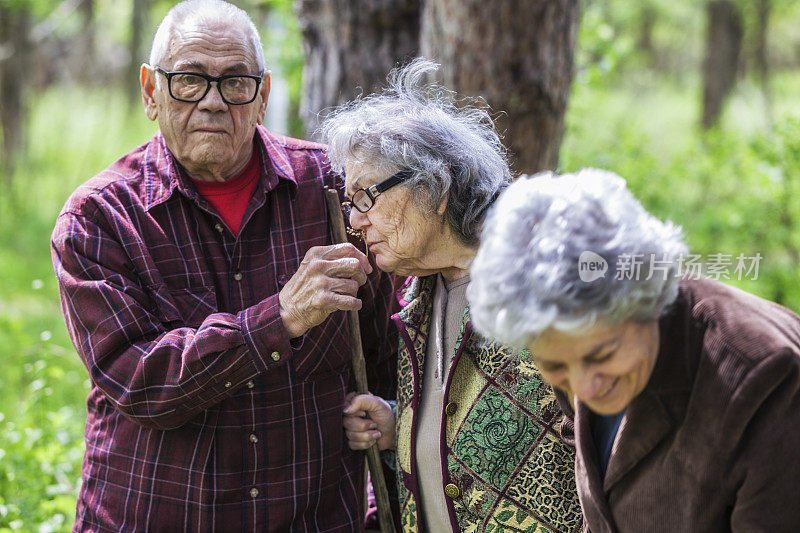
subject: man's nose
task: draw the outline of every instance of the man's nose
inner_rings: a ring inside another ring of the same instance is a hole
[[[222,98],[218,80],[209,82],[212,86],[205,96],[198,103],[199,108],[211,111],[219,111],[227,109],[227,104]]]

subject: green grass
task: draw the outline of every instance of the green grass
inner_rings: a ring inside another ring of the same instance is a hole
[[[38,97],[32,110],[28,151],[13,177],[13,189],[4,189],[0,201],[0,349],[3,356],[3,370],[0,374],[0,531],[69,531],[73,522],[83,448],[83,427],[85,420],[85,400],[89,385],[86,371],[72,347],[61,315],[58,294],[50,259],[49,238],[56,216],[67,197],[75,187],[125,152],[148,139],[156,129],[139,109],[130,115],[115,91],[57,88]]]

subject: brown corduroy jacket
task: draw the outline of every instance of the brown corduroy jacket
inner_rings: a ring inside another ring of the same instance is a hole
[[[629,405],[618,432],[605,478],[601,481],[597,452],[591,434],[590,411],[578,401],[574,415],[576,447],[576,479],[586,525],[591,533],[624,532],[800,532],[800,317],[785,308],[711,280],[681,280],[679,296],[660,318],[660,349],[656,365],[646,388]],[[561,405],[571,411],[561,394]]]

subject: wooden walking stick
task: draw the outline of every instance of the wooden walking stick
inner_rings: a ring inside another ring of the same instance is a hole
[[[395,533],[386,483],[383,473],[381,460],[377,443],[366,450],[369,469],[377,506],[380,528],[382,533]],[[352,366],[358,394],[368,393],[368,386],[366,372],[366,367],[361,340],[358,311],[347,311],[349,334],[352,359]],[[335,243],[341,243],[347,242],[346,232],[339,197],[336,191],[326,187],[324,191],[327,208],[332,227]]]

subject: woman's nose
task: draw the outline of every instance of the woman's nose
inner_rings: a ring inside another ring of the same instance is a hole
[[[584,402],[595,398],[602,389],[604,378],[599,374],[591,370],[579,367],[572,372],[570,376],[570,387],[577,398]]]
[[[362,229],[365,223],[366,219],[366,214],[362,213],[353,207],[350,211],[349,218],[350,226],[356,229]]]

